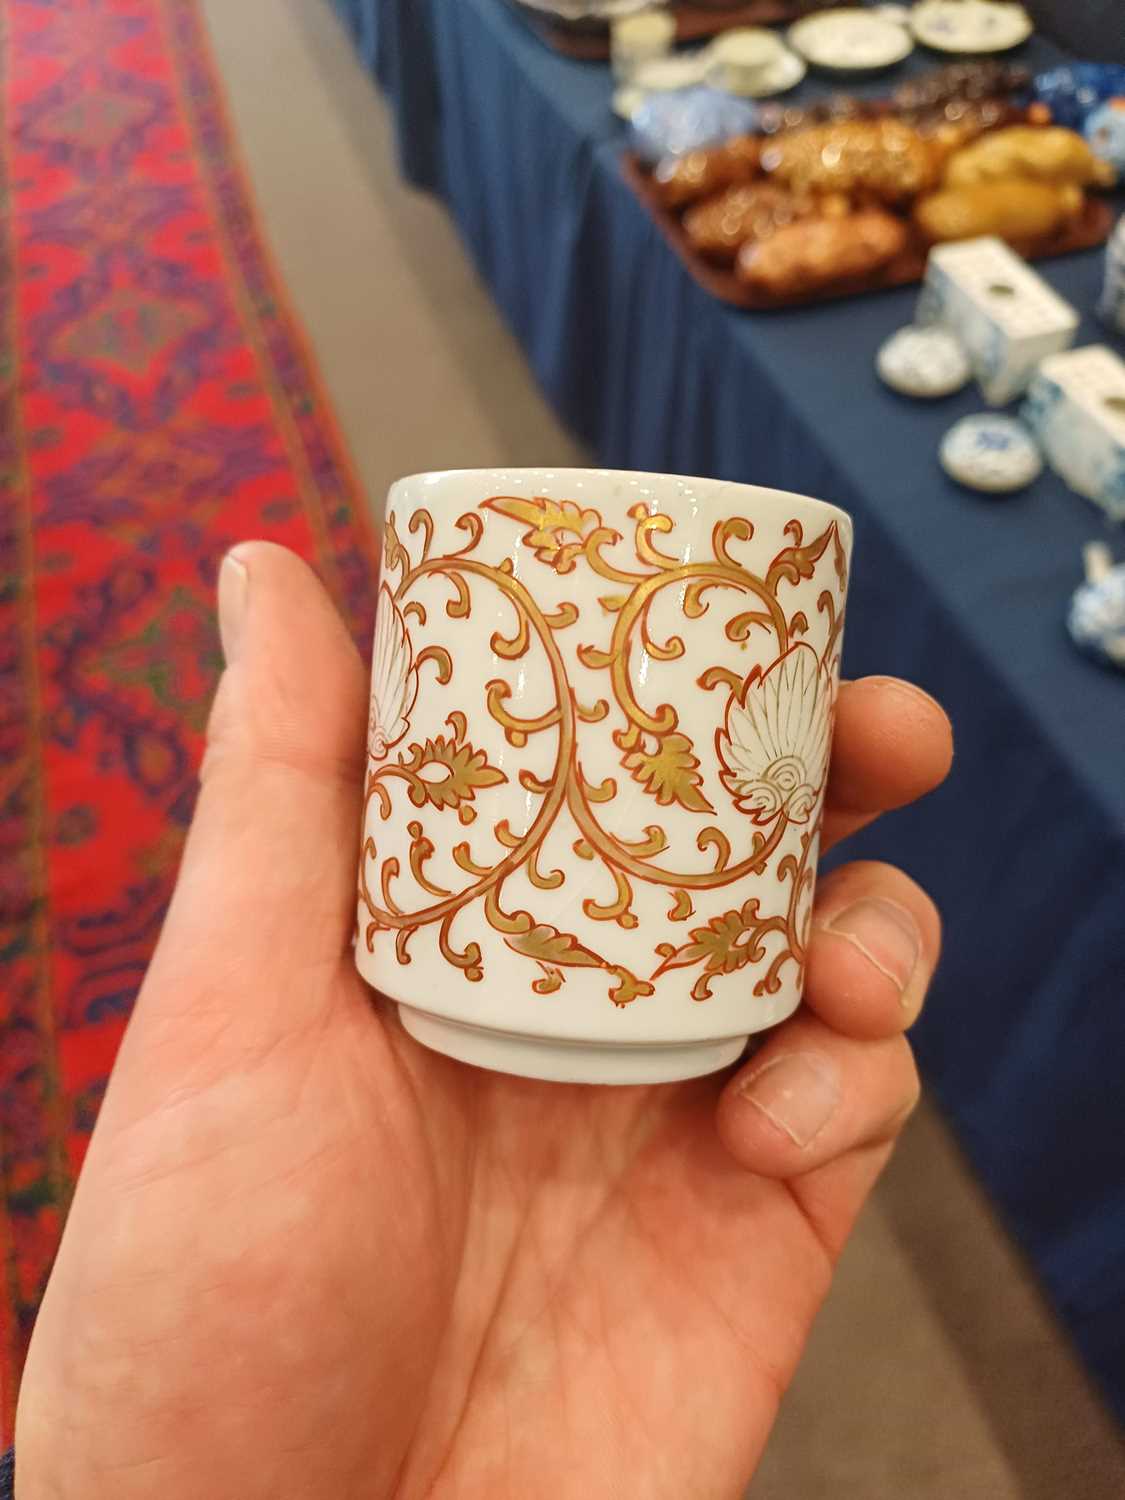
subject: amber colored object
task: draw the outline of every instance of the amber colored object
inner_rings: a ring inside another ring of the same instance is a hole
[[[933,242],[957,240],[985,235],[996,235],[1008,240],[1023,241],[1050,237],[1081,216],[1085,204],[1082,190],[1072,184],[1059,185],[1016,179],[942,190],[919,200],[914,209],[914,221],[926,239]]]
[[[926,138],[934,142],[939,148],[945,161],[954,152],[966,147],[987,131],[993,130],[1010,116],[1011,107],[1001,100],[989,99],[981,101],[953,101],[938,110],[927,112],[911,118],[910,123]]]
[[[843,121],[779,136],[764,146],[761,159],[763,169],[798,192],[821,191],[867,194],[889,204],[902,203],[937,185],[945,153],[911,126],[891,117],[875,121]]]
[[[733,138],[720,147],[693,151],[677,156],[667,157],[657,164],[652,175],[662,201],[668,208],[681,208],[707,197],[733,184],[750,180],[758,174],[761,151],[760,141],[750,135]]]
[[[883,267],[907,246],[908,228],[901,220],[885,212],[872,210],[841,218],[825,218],[789,225],[764,241],[747,243],[739,253],[736,270],[741,283],[757,291],[780,298],[810,293],[840,279],[867,276]]]
[[[749,239],[763,238],[792,223],[811,217],[819,212],[817,200],[810,195],[795,195],[782,185],[763,181],[731,187],[715,197],[690,209],[684,217],[684,229],[694,248],[711,259],[733,263],[740,246]]]
[[[800,106],[791,103],[767,102],[759,105],[758,128],[763,136],[775,136],[781,132],[807,128],[824,123],[864,118],[873,112],[869,104],[848,94],[840,93]]]
[[[975,101],[1006,98],[1028,87],[1031,81],[1031,71],[1024,66],[990,60],[956,62],[909,80],[895,89],[892,99],[896,108],[903,111],[924,111],[956,101]]]
[[[1020,178],[1055,184],[1073,184],[1079,187],[1112,185],[1115,175],[1112,168],[1095,155],[1085,140],[1075,132],[1060,126],[1011,126],[991,133],[958,153],[949,161],[945,174],[945,185],[952,188],[968,187],[981,183]]]

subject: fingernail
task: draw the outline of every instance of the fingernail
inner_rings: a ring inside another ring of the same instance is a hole
[[[915,683],[900,678],[884,676],[873,676],[860,681],[874,683],[893,690],[903,696],[912,698],[917,702],[923,703],[926,707],[937,710],[944,718],[948,719],[948,715],[942,704],[924,689]]]
[[[232,551],[225,556],[221,565],[218,582],[218,620],[223,653],[227,665],[231,665],[237,658],[241,643],[246,607],[248,587],[248,571],[245,565]]]
[[[921,950],[921,933],[911,913],[896,903],[882,898],[865,898],[846,908],[828,922],[825,930],[850,942],[878,972],[895,984],[904,999],[917,965]]]
[[[769,1061],[742,1085],[741,1094],[801,1149],[810,1145],[834,1116],[840,1101],[840,1089],[836,1068],[827,1058],[815,1053],[788,1053]]]

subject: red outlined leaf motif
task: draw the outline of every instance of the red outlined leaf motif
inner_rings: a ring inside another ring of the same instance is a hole
[[[701,790],[702,778],[698,772],[699,762],[689,737],[680,732],[673,732],[657,739],[655,749],[650,752],[642,748],[634,749],[624,756],[622,764],[636,781],[663,806],[675,803],[692,812],[713,813],[714,809]]]
[[[401,763],[410,780],[410,798],[418,806],[429,804],[438,809],[457,808],[474,801],[477,790],[505,783],[509,780],[504,772],[489,763],[486,752],[464,739],[465,723],[463,716],[456,712],[449,719],[453,732],[450,736],[439,735],[411,747]]]
[[[510,948],[547,966],[556,967],[604,967],[604,961],[600,956],[580,943],[575,937],[548,924],[536,923],[526,931],[507,935],[504,940]]]
[[[761,942],[762,935],[776,926],[776,920],[759,918],[759,898],[750,898],[739,908],[722,913],[703,926],[691,930],[688,942],[675,949],[671,944],[660,945],[664,960],[651,976],[654,981],[670,970],[705,964],[704,972],[692,989],[693,998],[701,1001],[710,997],[710,980],[720,975],[731,974],[764,956],[765,950]]]

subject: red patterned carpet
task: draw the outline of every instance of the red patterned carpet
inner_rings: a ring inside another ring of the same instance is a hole
[[[211,600],[218,562],[228,545],[251,536],[283,541],[316,563],[361,638],[371,614],[373,544],[332,418],[260,238],[195,0],[0,0],[3,40],[3,219],[0,236],[0,943],[3,1292],[0,1296],[0,1394],[7,1426],[31,1325],[107,1075],[169,898],[192,805],[206,711],[221,662]]]

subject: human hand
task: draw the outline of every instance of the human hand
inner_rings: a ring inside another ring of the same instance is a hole
[[[367,694],[360,661],[322,588],[293,555],[262,543],[242,546],[222,569],[220,612],[228,664],[214,705],[199,801],[174,899],[114,1071],[35,1332],[17,1414],[18,1500],[453,1500],[735,1498],[753,1472],[848,1233],[918,1095],[905,1029],[916,1018],[937,959],[940,923],[931,902],[903,873],[879,864],[850,865],[819,885],[804,1004],[735,1074],[672,1086],[614,1089],[537,1083],[474,1070],[419,1048],[355,974],[351,952]],[[824,833],[827,845],[940,782],[950,764],[950,725],[934,702],[909,685],[874,678],[842,688]]]

